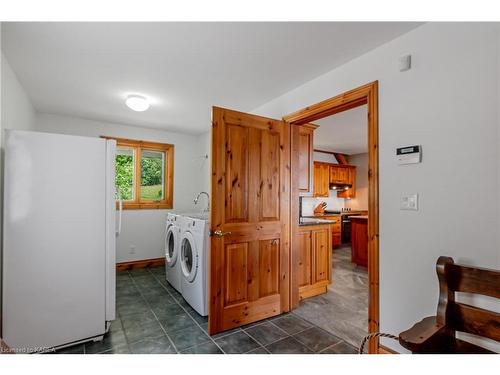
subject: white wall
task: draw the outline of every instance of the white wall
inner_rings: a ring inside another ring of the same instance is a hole
[[[380,331],[398,334],[424,317],[435,314],[438,295],[438,286],[434,264],[439,255],[451,255],[457,262],[500,269],[499,230],[499,93],[499,30],[497,24],[451,23],[431,23],[422,26],[336,69],[297,88],[252,111],[257,114],[276,118],[374,80],[379,80],[380,222]],[[423,164],[398,167],[395,161],[395,148],[411,144],[423,144]],[[399,210],[400,195],[406,192],[417,192],[420,196],[420,210],[416,212]],[[412,69],[406,72],[398,72],[398,57],[408,53],[412,54]],[[394,341],[384,340],[384,344],[397,350],[403,350]]]
[[[198,142],[198,136],[170,132],[154,129],[143,128],[50,114],[37,114],[35,129],[39,131],[88,136],[99,136],[103,135],[175,144],[174,159],[174,211],[181,212],[194,210],[193,200],[199,191],[200,177],[200,160],[196,146]],[[122,232],[117,241],[117,262],[155,258],[164,256],[164,229],[167,210],[124,210]],[[135,254],[131,254],[131,246],[136,246]]]
[[[345,200],[346,207],[350,208],[354,210],[368,210],[368,154],[366,153],[361,154],[349,155],[349,164],[356,166],[356,178],[355,185],[356,193],[355,198]]]
[[[2,85],[2,127],[5,129],[32,130],[35,123],[35,110],[29,98],[24,89],[19,82],[15,74],[12,70],[7,60],[2,53],[1,55],[2,65],[1,75],[3,84]]]
[[[196,155],[198,158],[198,167],[197,171],[199,174],[199,191],[205,191],[211,194],[211,132],[209,131],[198,136],[197,143]],[[206,154],[209,158],[203,158]],[[200,202],[201,205],[205,203]]]

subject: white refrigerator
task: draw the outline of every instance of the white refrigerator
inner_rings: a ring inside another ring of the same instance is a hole
[[[101,338],[107,330],[111,321],[115,319],[115,242],[121,226],[121,209],[117,214],[115,199],[115,141],[96,138],[26,131],[6,130],[5,135],[4,203],[2,295],[2,335],[6,344],[16,352],[40,352],[77,343]]]

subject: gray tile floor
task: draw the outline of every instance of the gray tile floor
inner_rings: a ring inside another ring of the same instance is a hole
[[[328,292],[322,295],[306,299],[294,310],[295,314],[332,334],[342,338],[346,342],[357,347],[368,332],[368,277],[367,270],[351,263],[351,247],[347,245],[334,250],[332,260],[333,264],[332,283],[328,288]]]
[[[207,318],[198,315],[166,281],[164,267],[158,267],[117,273],[117,318],[102,341],[83,344],[61,350],[57,353],[87,354],[96,353],[108,354],[123,353],[195,353],[214,354],[218,353],[279,354],[307,354],[316,353],[339,354],[356,353],[356,348],[320,327],[292,312],[211,336],[207,334]]]

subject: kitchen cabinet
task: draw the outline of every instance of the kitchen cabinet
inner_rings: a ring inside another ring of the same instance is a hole
[[[350,199],[355,198],[356,194],[356,188],[355,190],[356,180],[356,167],[352,166],[348,166],[347,168],[346,166],[347,176],[347,183],[353,186],[347,190],[337,192],[337,197]]]
[[[330,190],[330,184],[340,184],[344,185],[349,184],[353,186],[347,190],[337,191],[337,197],[342,198],[355,198],[355,187],[356,167],[348,165],[341,165],[315,161],[314,166],[313,192],[314,197],[328,197]]]
[[[327,220],[332,221],[331,227],[332,237],[332,249],[341,245],[341,216],[338,215],[334,216],[325,215],[321,218],[323,218]]]
[[[314,197],[329,197],[329,164],[321,162],[314,162]]]
[[[331,253],[332,229],[330,224],[320,224],[318,225],[312,225],[300,226],[298,236],[299,248],[297,274],[299,289],[299,298],[302,299],[325,293],[327,292],[327,287],[331,282],[332,265],[331,264]]]
[[[350,221],[351,219],[351,261],[357,265],[363,267],[367,267],[368,261],[368,216],[351,216]]]
[[[298,126],[294,125],[292,128],[292,136],[295,138],[294,143],[298,157],[298,187],[300,195],[311,195],[313,192],[313,143],[314,130],[319,126],[312,124],[305,124]]]

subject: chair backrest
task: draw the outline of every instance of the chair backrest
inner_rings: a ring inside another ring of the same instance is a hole
[[[461,303],[455,301],[455,292],[462,292],[483,295],[495,298],[500,299],[500,271],[481,268],[469,267],[455,264],[452,258],[442,256],[438,259],[436,267],[440,288],[440,294],[437,312],[437,323],[445,325],[454,331],[458,331],[465,332],[492,339],[500,342],[500,314],[495,312]]]

